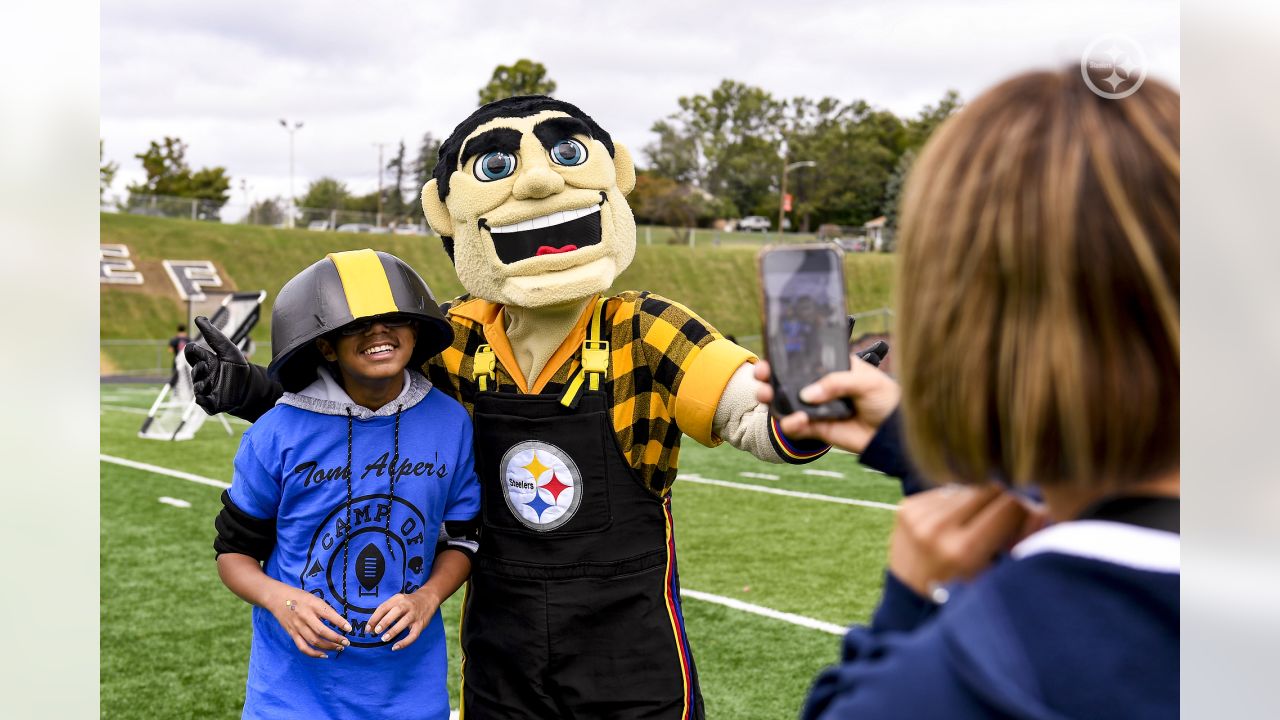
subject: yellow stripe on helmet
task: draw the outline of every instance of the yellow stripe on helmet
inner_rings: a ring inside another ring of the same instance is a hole
[[[378,255],[371,249],[329,253],[326,257],[334,263],[341,280],[348,307],[355,319],[398,312],[385,270]]]

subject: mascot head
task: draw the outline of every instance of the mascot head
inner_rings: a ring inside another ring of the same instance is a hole
[[[544,96],[519,96],[484,105],[462,122],[442,145],[432,178],[423,188],[422,203],[428,224],[442,237],[463,287],[473,296],[517,307],[539,307],[576,301],[607,289],[635,257],[635,221],[624,197],[635,187],[635,171],[628,151],[576,106]]]

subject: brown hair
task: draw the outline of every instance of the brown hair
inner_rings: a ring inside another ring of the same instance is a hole
[[[898,289],[900,373],[905,430],[911,454],[924,474],[938,481],[999,481],[1108,489],[1149,479],[1179,465],[1179,96],[1151,78],[1135,94],[1120,100],[1105,100],[1087,89],[1077,67],[1059,72],[1033,72],[1007,80],[982,95],[941,126],[914,166],[903,198]]]

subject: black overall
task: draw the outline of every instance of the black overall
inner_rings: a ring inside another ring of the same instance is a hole
[[[646,490],[621,453],[611,424],[607,392],[584,389],[574,408],[564,407],[555,395],[479,392],[474,405],[477,474],[482,484],[483,530],[466,598],[462,628],[464,720],[551,718],[702,718],[702,703],[680,613],[673,538],[668,534],[670,503]]]

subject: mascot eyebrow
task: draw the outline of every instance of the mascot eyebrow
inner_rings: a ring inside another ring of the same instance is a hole
[[[496,151],[514,155],[519,151],[522,134],[516,130],[508,128],[494,128],[480,134],[468,141],[459,155],[460,163],[459,167],[472,157]]]
[[[514,154],[519,151],[522,134],[518,131],[508,128],[493,128],[478,135],[466,142],[458,156],[460,160],[459,169],[473,157],[495,151]],[[574,135],[580,135],[592,138],[591,128],[584,121],[571,117],[554,117],[537,123],[533,129],[533,133],[545,148],[550,150],[555,143]]]
[[[487,133],[473,139],[471,143],[466,142],[467,137],[480,126],[494,119],[527,117],[548,110],[561,111],[570,117],[549,119],[566,123],[548,125],[548,130],[557,130],[556,136],[551,142],[573,134],[583,134],[602,143],[612,158],[614,147],[610,134],[602,128],[589,116],[573,104],[540,95],[512,97],[482,106],[461,122],[441,145],[437,163],[432,173],[437,182],[437,192],[442,203],[449,194],[451,173],[461,168],[459,162],[465,145],[469,154],[473,154],[474,143]],[[539,133],[538,138],[546,145],[548,141]],[[583,125],[571,124],[575,119]]]

